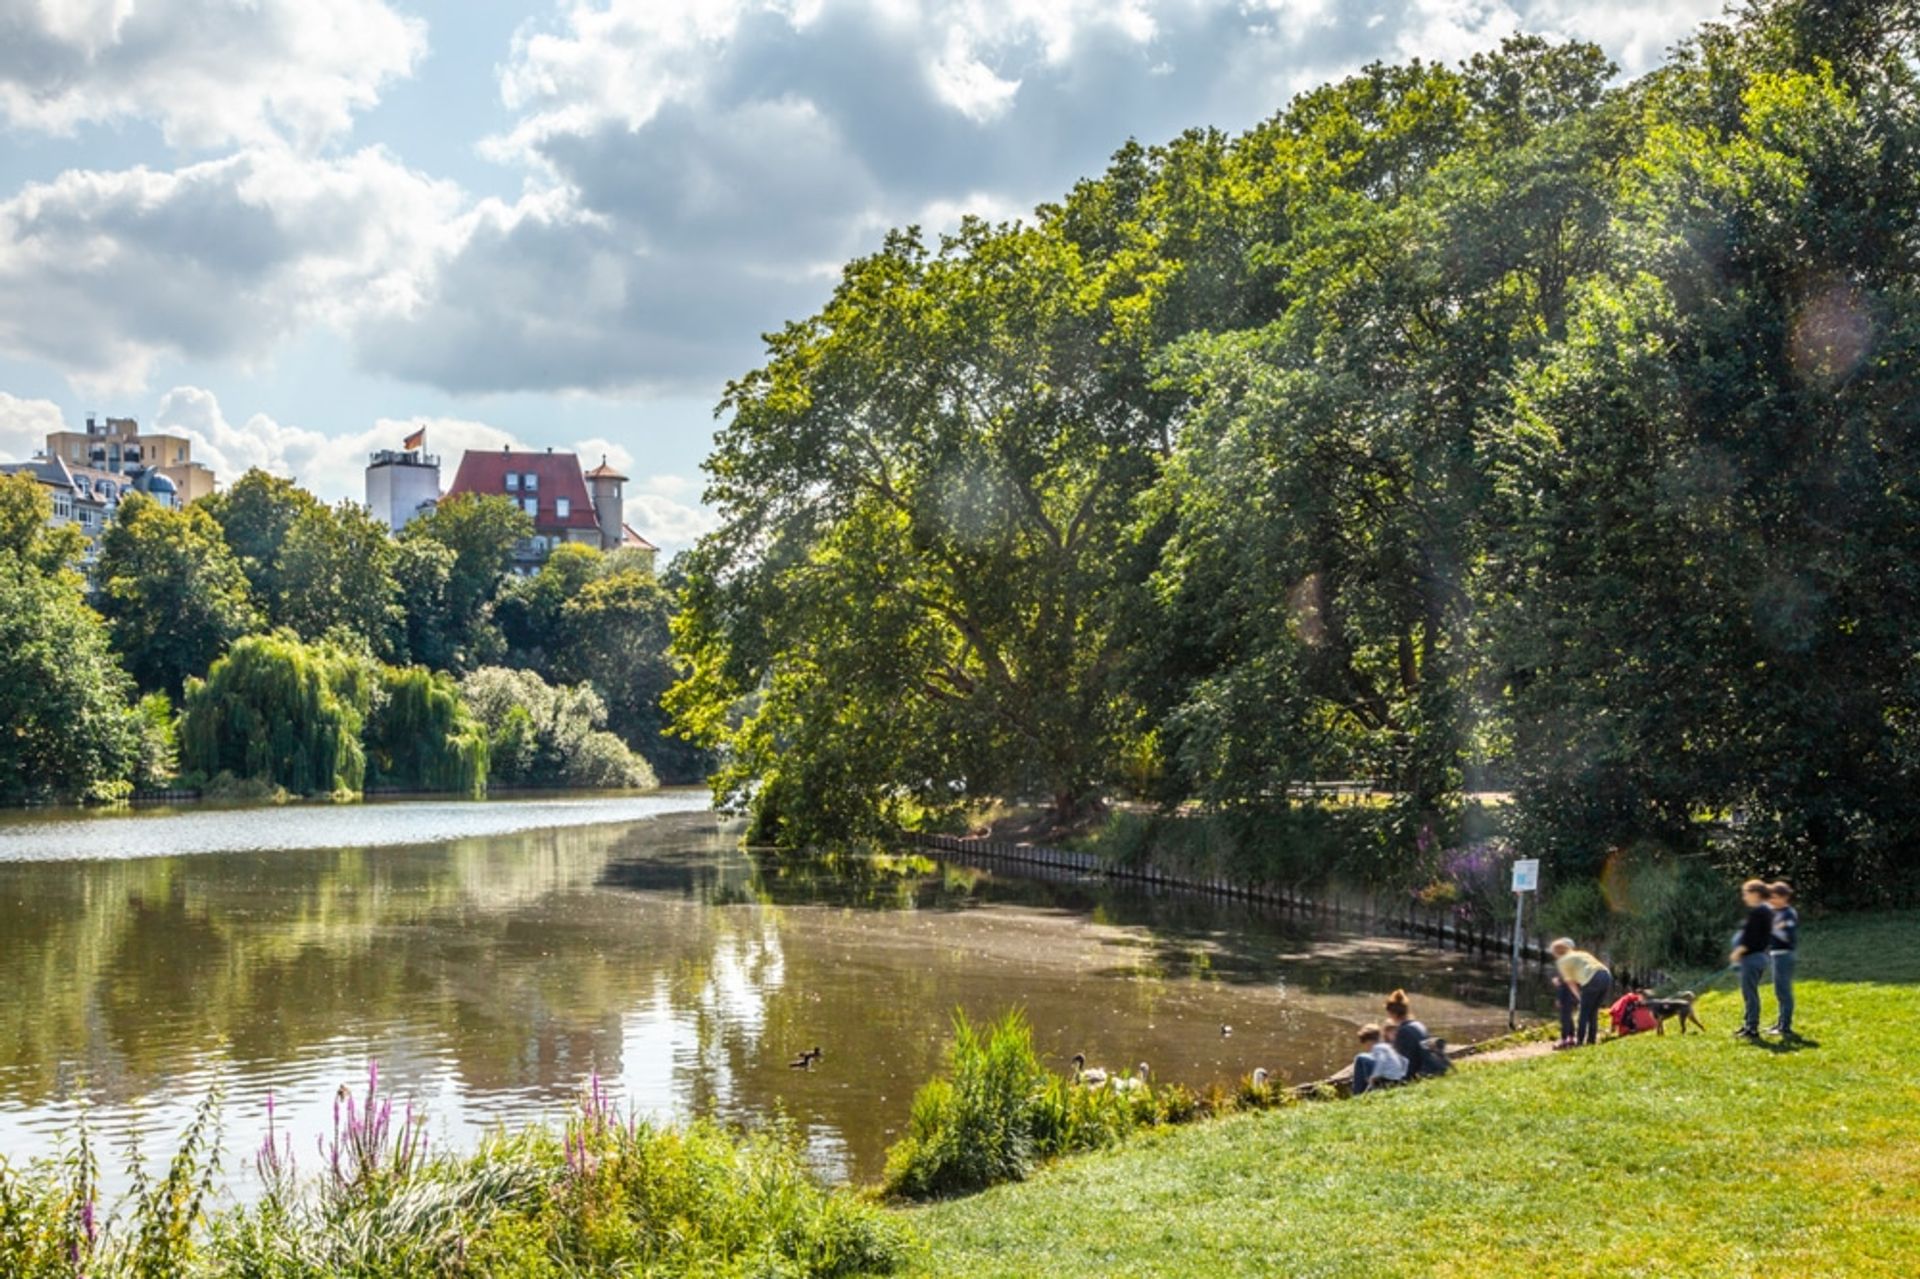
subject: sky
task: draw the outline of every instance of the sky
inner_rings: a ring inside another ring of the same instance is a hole
[[[1294,94],[1376,60],[1458,60],[1519,31],[1592,40],[1633,75],[1721,8],[1718,0],[723,0],[0,0],[0,459],[30,456],[47,431],[101,412],[186,435],[224,482],[255,465],[292,477],[328,499],[362,497],[364,455],[424,424],[447,481],[463,447],[565,448],[627,468],[629,523],[671,552],[712,526],[700,474],[725,381],[757,366],[761,334],[818,309],[844,261],[876,247],[890,226],[951,227],[966,213],[1015,218],[1096,171],[1129,136],[1151,144],[1204,124],[1238,131],[1280,110]]]

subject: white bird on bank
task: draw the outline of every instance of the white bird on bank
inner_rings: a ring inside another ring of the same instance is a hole
[[[1270,1078],[1269,1073],[1265,1068],[1257,1068],[1252,1072],[1251,1081],[1252,1087],[1256,1089],[1262,1089],[1266,1087]]]
[[[1098,1067],[1087,1068],[1085,1055],[1077,1052],[1071,1059],[1074,1069],[1074,1082],[1090,1088],[1099,1088],[1108,1082],[1109,1074],[1106,1070]]]
[[[1110,1085],[1116,1092],[1130,1092],[1147,1087],[1150,1070],[1148,1063],[1143,1061],[1138,1064],[1136,1075],[1118,1077],[1111,1080]]]

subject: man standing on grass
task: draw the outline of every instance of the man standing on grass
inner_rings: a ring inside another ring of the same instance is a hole
[[[1748,913],[1731,955],[1731,961],[1739,970],[1741,991],[1744,1005],[1744,1022],[1734,1034],[1741,1039],[1759,1039],[1761,1004],[1760,989],[1768,970],[1768,955],[1773,939],[1773,912],[1769,904],[1769,884],[1759,880],[1748,880],[1742,887],[1742,894]]]

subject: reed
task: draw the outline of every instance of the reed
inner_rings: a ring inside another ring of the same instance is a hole
[[[71,1151],[19,1169],[0,1163],[0,1275],[16,1279],[308,1279],[342,1275],[371,1279],[439,1279],[509,1275],[532,1279],[589,1274],[842,1276],[889,1273],[905,1260],[905,1230],[877,1206],[850,1191],[823,1188],[810,1174],[795,1142],[782,1131],[742,1135],[708,1123],[663,1128],[617,1113],[603,1083],[595,1076],[562,1125],[493,1133],[468,1154],[432,1153],[419,1114],[382,1086],[377,1066],[370,1066],[364,1092],[342,1088],[316,1170],[304,1175],[270,1102],[267,1132],[253,1154],[264,1192],[254,1204],[213,1206],[220,1171],[217,1096],[205,1101],[161,1177],[149,1178],[137,1166],[126,1202],[102,1216],[93,1144],[83,1130]]]

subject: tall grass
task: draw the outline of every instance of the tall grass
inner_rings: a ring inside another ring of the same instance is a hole
[[[945,1075],[921,1087],[913,1099],[907,1134],[889,1151],[884,1189],[894,1196],[923,1199],[963,1194],[1005,1182],[1023,1180],[1040,1160],[1115,1144],[1140,1127],[1192,1118],[1203,1109],[1193,1096],[1179,1087],[1095,1088],[1045,1069],[1033,1048],[1030,1025],[1017,1009],[985,1027],[977,1027],[962,1013],[956,1013]]]
[[[605,1274],[833,1277],[891,1272],[905,1258],[905,1234],[878,1207],[847,1191],[825,1189],[812,1178],[796,1145],[783,1134],[738,1135],[707,1123],[667,1129],[618,1115],[596,1079],[562,1127],[495,1133],[469,1154],[429,1154],[418,1118],[388,1095],[371,1069],[364,1094],[341,1090],[331,1138],[321,1143],[318,1168],[303,1174],[288,1140],[272,1123],[255,1156],[265,1192],[255,1204],[208,1209],[218,1172],[215,1101],[205,1104],[161,1178],[135,1176],[128,1200],[105,1221],[98,1214],[94,1152],[85,1135],[64,1157],[15,1170],[0,1163],[0,1274],[9,1279],[430,1279],[503,1276],[542,1279]]]

